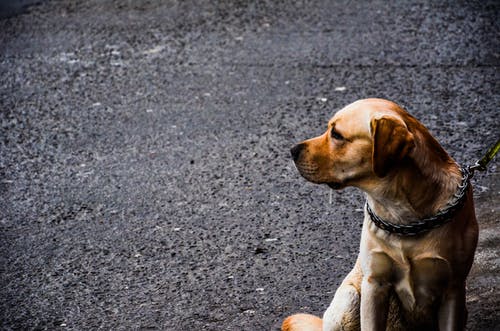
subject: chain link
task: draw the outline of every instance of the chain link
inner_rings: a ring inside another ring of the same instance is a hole
[[[375,224],[378,227],[390,233],[405,236],[416,236],[424,233],[441,226],[451,221],[454,215],[464,204],[468,189],[470,185],[470,181],[476,169],[470,167],[461,169],[462,175],[462,181],[454,195],[454,199],[447,206],[447,207],[437,212],[434,216],[417,221],[410,224],[395,224],[384,220],[375,214],[367,202],[366,203],[366,209],[371,219]]]

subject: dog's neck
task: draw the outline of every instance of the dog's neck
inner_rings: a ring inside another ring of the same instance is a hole
[[[367,193],[367,199],[373,211],[381,218],[396,224],[408,224],[419,219],[430,217],[448,204],[455,194],[462,179],[460,168],[446,153],[440,145],[438,150],[435,141],[430,145],[416,145],[417,152],[414,157],[410,157],[404,162],[397,166],[397,169],[373,185],[361,188]]]

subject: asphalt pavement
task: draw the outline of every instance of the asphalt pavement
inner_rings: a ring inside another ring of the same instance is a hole
[[[472,164],[500,134],[500,3],[496,1],[186,1],[52,0],[30,7],[22,14],[0,20],[0,330],[276,330],[285,316],[297,312],[322,313],[357,256],[364,198],[355,188],[337,192],[303,181],[293,166],[288,151],[296,142],[322,133],[331,114],[359,98],[380,97],[396,101],[421,120],[460,164]],[[500,323],[500,262],[498,258],[500,174],[498,159],[474,179],[477,215],[482,229],[476,259],[468,284],[469,330],[497,330]]]

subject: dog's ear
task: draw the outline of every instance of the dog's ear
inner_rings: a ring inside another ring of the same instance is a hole
[[[373,141],[373,149],[372,153],[373,169],[374,173],[379,177],[385,177],[393,167],[399,163],[414,148],[415,144],[413,135],[408,129],[403,121],[396,117],[390,116],[383,116],[379,118],[373,118],[370,123],[371,134]]]

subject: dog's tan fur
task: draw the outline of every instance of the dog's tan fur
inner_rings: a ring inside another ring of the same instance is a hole
[[[292,315],[285,320],[282,327],[283,331],[311,330],[464,330],[466,321],[465,294],[465,281],[471,267],[477,242],[478,230],[474,209],[471,188],[469,188],[465,204],[450,222],[425,234],[414,237],[406,237],[387,233],[375,226],[365,211],[359,255],[354,267],[341,284],[322,319],[311,315],[303,314]],[[321,136],[307,140],[292,149],[294,160],[301,175],[311,182],[324,183],[335,189],[351,186],[358,187],[366,193],[367,200],[374,212],[382,218],[396,224],[404,224],[433,215],[451,200],[462,178],[459,167],[432,136],[424,126],[395,103],[380,99],[366,99],[352,103],[335,114],[328,124],[328,130]]]

